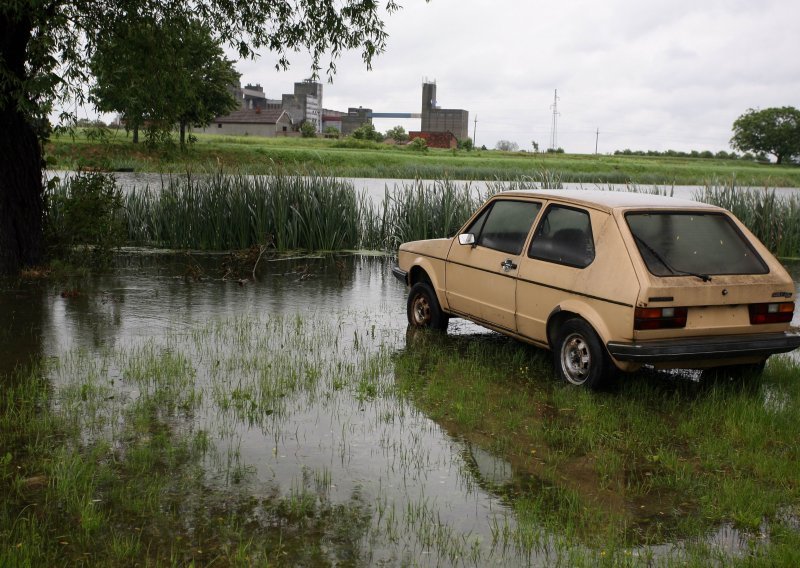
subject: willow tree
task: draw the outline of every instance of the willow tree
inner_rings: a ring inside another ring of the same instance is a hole
[[[89,78],[88,64],[98,44],[109,38],[119,22],[147,15],[159,19],[176,16],[208,26],[218,39],[234,47],[242,58],[254,56],[257,51],[268,50],[279,54],[277,67],[288,68],[290,53],[307,50],[312,58],[312,70],[315,75],[322,70],[323,59],[327,60],[327,74],[333,74],[337,58],[346,50],[359,49],[368,68],[374,56],[384,50],[387,38],[382,17],[400,8],[393,0],[198,0],[187,2],[183,0],[1,0],[0,5],[0,273],[13,273],[23,266],[40,263],[43,250],[43,159],[42,144],[48,133],[48,118],[57,101],[84,101]]]

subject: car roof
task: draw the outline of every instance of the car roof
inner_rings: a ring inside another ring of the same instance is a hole
[[[664,209],[701,209],[718,211],[723,209],[715,206],[691,200],[644,193],[617,191],[593,190],[557,190],[511,190],[498,193],[497,195],[527,197],[559,201],[587,206],[611,212],[616,209],[655,208]]]

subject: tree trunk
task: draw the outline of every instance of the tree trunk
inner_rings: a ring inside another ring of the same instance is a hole
[[[138,144],[139,142],[139,128],[138,123],[134,125],[133,130],[133,144]]]
[[[44,213],[42,175],[43,162],[40,143],[31,120],[18,106],[19,89],[11,81],[0,81],[0,274],[14,274],[21,268],[42,262],[43,246],[43,217]],[[4,61],[8,72],[21,83],[27,78],[25,66],[28,44],[31,38],[31,21],[12,16],[10,12],[0,9],[0,56]]]
[[[186,121],[180,121],[180,146],[182,149],[185,148]]]

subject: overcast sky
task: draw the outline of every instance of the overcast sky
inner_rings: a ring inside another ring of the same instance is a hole
[[[438,106],[469,110],[470,134],[477,125],[476,144],[493,148],[499,139],[509,139],[530,150],[535,139],[542,150],[550,145],[554,91],[558,90],[557,145],[572,153],[593,153],[598,129],[600,154],[620,149],[730,150],[731,123],[749,108],[800,105],[800,0],[560,0],[542,3],[526,0],[497,0],[477,2],[470,0],[402,0],[404,10],[387,17],[388,48],[367,71],[357,53],[346,55],[338,62],[333,84],[324,83],[324,107],[346,111],[349,106],[366,106],[377,112],[420,112],[422,79],[436,80]],[[303,53],[291,57],[292,67],[286,72],[274,71],[275,56],[266,52],[257,60],[237,63],[243,83],[260,83],[269,98],[277,98],[309,75],[309,60]],[[399,123],[409,130],[419,128],[419,120],[382,119],[374,122],[381,132]]]

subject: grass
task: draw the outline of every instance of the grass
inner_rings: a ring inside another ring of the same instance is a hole
[[[67,169],[91,168],[112,171],[120,169],[155,172],[184,172],[219,168],[251,174],[290,174],[359,177],[489,180],[498,179],[509,180],[534,175],[543,170],[555,172],[565,181],[590,184],[635,183],[642,185],[703,185],[716,179],[734,180],[757,187],[800,187],[800,168],[791,165],[781,166],[734,160],[625,156],[523,153],[519,152],[431,150],[425,154],[386,144],[360,143],[356,149],[346,141],[324,139],[232,137],[199,134],[197,141],[188,152],[182,153],[176,147],[150,151],[142,145],[134,146],[123,131],[113,131],[110,139],[101,143],[87,139],[81,130],[75,137],[64,135],[53,137],[46,149],[49,167]]]
[[[469,335],[402,334],[375,314],[346,307],[332,314],[244,315],[172,327],[163,335],[90,350],[74,349],[5,376],[0,406],[0,491],[0,565],[351,565],[392,564],[485,565],[489,564],[648,565],[691,564],[793,565],[798,561],[800,494],[797,362],[773,357],[761,381],[708,376],[695,380],[663,373],[642,373],[622,379],[605,392],[594,393],[555,383],[547,354],[493,334]],[[742,540],[730,550],[715,543],[713,535],[722,527],[733,529]]]
[[[624,378],[608,392],[598,394],[544,382],[538,377],[550,375],[548,358],[512,341],[482,342],[473,337],[459,338],[420,334],[394,361],[398,388],[453,436],[485,448],[514,467],[514,479],[496,489],[502,492],[516,512],[516,526],[495,524],[492,537],[500,548],[519,547],[535,549],[548,544],[548,535],[559,534],[569,543],[581,542],[616,559],[613,564],[635,549],[638,555],[663,543],[701,541],[717,527],[730,523],[749,544],[743,562],[765,562],[761,556],[796,560],[796,552],[788,552],[797,541],[796,520],[800,503],[800,474],[793,465],[800,456],[797,442],[800,426],[795,419],[800,392],[796,379],[797,363],[774,357],[761,382],[706,378],[697,382],[656,373]],[[712,560],[712,549],[685,549],[699,563]],[[763,540],[759,535],[765,530],[770,536]]]

